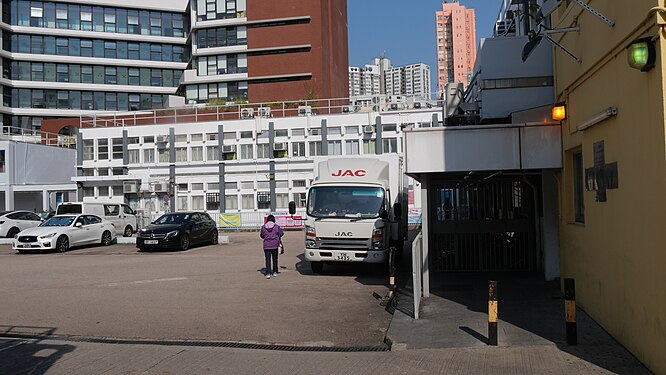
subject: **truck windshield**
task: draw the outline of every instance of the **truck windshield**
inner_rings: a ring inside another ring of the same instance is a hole
[[[308,197],[307,212],[309,216],[321,218],[330,217],[369,218],[375,218],[379,216],[379,212],[383,205],[384,199],[384,189],[377,187],[349,187],[329,186],[311,187]]]

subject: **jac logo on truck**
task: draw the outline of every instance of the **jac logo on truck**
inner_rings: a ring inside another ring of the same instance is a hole
[[[337,236],[351,237],[354,234],[351,232],[338,232],[334,235]]]
[[[366,176],[366,171],[364,170],[352,170],[349,169],[345,170],[338,170],[338,171],[331,174],[332,176],[337,177],[343,177],[347,176],[356,177],[362,177]]]

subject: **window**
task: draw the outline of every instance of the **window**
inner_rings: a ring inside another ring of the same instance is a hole
[[[383,139],[383,153],[397,153],[399,152],[398,147],[398,143],[396,138],[390,138],[386,139]]]
[[[288,208],[289,200],[289,194],[285,193],[279,193],[277,194],[276,195],[276,208],[281,209],[283,209]]]
[[[94,197],[94,187],[83,187],[83,196],[86,197]]]
[[[294,188],[299,187],[306,187],[306,180],[293,180],[293,186]]]
[[[350,140],[345,142],[345,155],[358,155],[359,153],[359,141],[357,140]]]
[[[192,210],[203,210],[204,208],[204,197],[202,196],[192,196]]]
[[[585,223],[584,191],[584,172],[582,152],[583,151],[579,150],[573,153],[572,163],[574,202],[574,219],[576,222]]]
[[[179,134],[175,135],[175,142],[187,142],[187,135],[185,134]]]
[[[158,150],[158,162],[161,163],[169,163],[170,161],[170,150],[168,149],[162,149]]]
[[[237,195],[225,195],[225,210],[238,210],[238,199]]]
[[[292,144],[292,156],[295,157],[304,157],[305,155],[305,142],[295,142],[293,143]]]
[[[128,163],[133,164],[139,164],[140,162],[140,153],[138,149],[133,149],[135,150],[128,150]]]
[[[218,193],[207,193],[206,196],[206,209],[209,210],[219,210],[220,206],[220,194]]]
[[[255,207],[255,199],[254,194],[243,194],[242,193],[241,198],[242,209],[254,209]]]
[[[191,150],[191,161],[203,161],[203,147],[192,147]]]
[[[203,183],[192,183],[191,186],[191,190],[194,191],[202,191],[203,189]]]
[[[211,161],[218,161],[219,159],[219,147],[217,146],[207,146],[206,148],[207,156],[206,154],[207,158],[206,160]]]
[[[234,190],[238,189],[238,182],[225,182],[224,186],[225,190]]]
[[[6,172],[5,163],[5,150],[0,150],[0,173],[4,173]]]
[[[296,206],[302,208],[306,207],[307,200],[306,197],[306,193],[294,193],[294,200],[296,204]]]
[[[187,148],[185,147],[177,147],[176,149],[175,147],[176,161],[177,162],[184,162],[188,161],[187,154]]]
[[[94,160],[94,140],[83,140],[83,160]]]
[[[176,199],[176,207],[178,211],[187,211],[188,209],[188,197],[186,196],[178,196]]]
[[[342,155],[342,144],[340,140],[335,140],[337,141],[328,141],[328,155]]]
[[[364,140],[363,143],[363,153],[366,154],[375,154],[376,152],[375,140]]]
[[[270,157],[269,153],[270,149],[269,148],[269,144],[257,144],[257,159],[265,158],[269,158]]]
[[[191,134],[190,137],[192,142],[199,142],[203,141],[203,135],[201,134]]]
[[[314,156],[321,155],[322,153],[322,142],[320,141],[317,141],[313,142],[309,142],[309,156]]]
[[[155,163],[155,150],[153,149],[144,149],[144,163]]]
[[[98,142],[98,159],[101,160],[109,159],[108,140],[109,139],[99,139]]]
[[[348,135],[354,134],[358,134],[359,132],[359,127],[357,126],[346,126],[345,129],[345,134],[350,134]]]

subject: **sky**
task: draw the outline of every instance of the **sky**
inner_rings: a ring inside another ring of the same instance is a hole
[[[417,63],[427,63],[431,69],[431,76],[436,77],[436,29],[435,12],[442,9],[442,0],[348,0],[349,66],[362,66],[369,63],[372,58],[385,54],[395,66]],[[466,7],[475,9],[477,39],[491,36],[493,25],[499,12],[502,0],[459,0]]]

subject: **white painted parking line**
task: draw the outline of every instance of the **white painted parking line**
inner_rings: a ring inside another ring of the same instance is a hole
[[[2,346],[3,342],[0,342],[0,352],[11,349],[18,346],[29,343],[33,343],[33,342],[37,341],[33,339],[11,338],[7,337],[7,338],[3,337],[2,340],[6,340],[10,342],[14,341],[18,341],[6,346]]]
[[[114,287],[118,286],[131,285],[144,284],[162,282],[179,281],[188,280],[188,277],[176,277],[172,278],[163,278],[157,279],[141,280],[125,282],[120,282],[97,285],[100,287]]]

